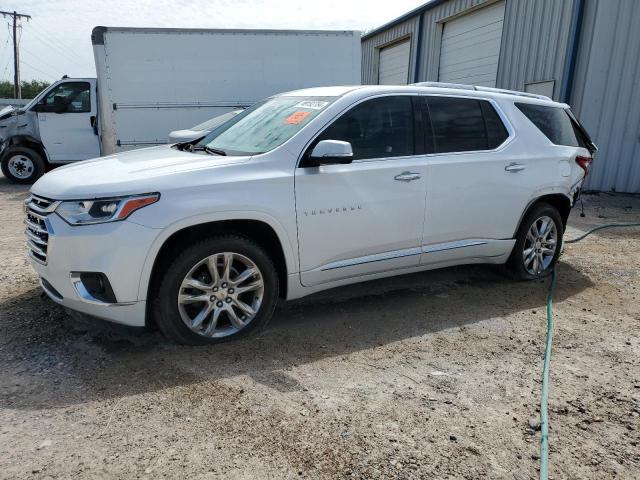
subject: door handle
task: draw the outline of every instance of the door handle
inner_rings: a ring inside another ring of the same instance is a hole
[[[418,173],[407,171],[406,171],[393,177],[397,181],[408,182],[422,178],[420,177],[422,176]]]
[[[505,167],[505,171],[512,172],[518,172],[526,169],[526,166],[521,164],[516,163],[512,163]]]
[[[93,129],[95,135],[98,135],[97,121],[97,117],[95,116],[91,116],[90,119],[90,124]]]

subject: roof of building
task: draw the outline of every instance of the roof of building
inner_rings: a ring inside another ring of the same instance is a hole
[[[365,40],[378,34],[390,28],[414,17],[443,3],[449,0],[432,0],[428,2],[381,26],[367,33],[362,36],[362,40]]]

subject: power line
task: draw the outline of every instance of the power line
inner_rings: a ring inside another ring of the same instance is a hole
[[[19,51],[17,33],[18,22],[23,18],[30,20],[32,17],[26,14],[17,13],[16,11],[10,12],[4,11],[0,11],[3,17],[11,17],[13,21],[13,35],[14,67],[14,94],[17,99],[21,98],[20,74],[19,63]]]
[[[52,68],[54,71],[60,67],[56,66],[55,66],[41,59],[35,54],[22,46],[22,51],[25,53],[29,54],[34,60],[38,62],[38,64],[42,64],[45,66]],[[56,76],[60,76],[62,75],[58,75]]]
[[[51,37],[47,38],[39,31],[40,27],[33,26],[35,27],[29,29],[29,33],[30,33],[47,47],[55,49],[59,53],[66,57],[66,59],[73,62],[77,62],[83,58],[77,54],[69,49],[62,48],[59,44],[57,39],[54,43],[54,38]]]
[[[35,28],[42,31],[42,33],[48,35],[50,41],[55,40],[58,44],[64,48],[64,51],[72,54],[82,60],[82,55],[75,51],[73,47],[65,41],[62,40],[50,31],[43,27],[39,22],[35,22],[33,26]]]
[[[50,73],[45,72],[22,60],[22,63],[34,70],[44,75],[50,79],[55,79],[58,77],[55,75],[53,75]]]

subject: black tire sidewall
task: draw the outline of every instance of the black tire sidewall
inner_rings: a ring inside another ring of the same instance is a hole
[[[46,165],[40,154],[31,148],[23,147],[8,147],[2,156],[1,167],[3,175],[14,183],[27,184],[33,183],[45,173]],[[29,158],[34,164],[34,170],[28,178],[24,179],[18,178],[11,174],[8,165],[9,159],[18,154],[24,155]]]
[[[153,310],[156,323],[165,336],[178,343],[189,345],[205,345],[225,342],[242,338],[264,327],[272,315],[278,298],[279,290],[278,274],[271,259],[262,248],[246,237],[235,235],[223,235],[206,239],[191,246],[178,254],[174,260],[170,262],[165,271],[159,273],[164,276],[153,300]],[[188,328],[183,322],[178,309],[177,300],[178,291],[184,278],[191,268],[203,259],[213,254],[222,252],[231,252],[243,255],[252,260],[260,270],[264,281],[264,292],[261,306],[256,316],[251,323],[237,333],[221,338],[210,338],[199,335]]]
[[[516,242],[512,253],[509,262],[510,271],[516,278],[524,280],[537,280],[548,276],[554,268],[561,253],[564,230],[563,222],[559,212],[555,207],[546,203],[539,203],[531,208],[524,217],[518,230],[516,237]],[[533,222],[543,216],[549,216],[554,222],[558,233],[557,246],[553,259],[549,266],[542,272],[538,275],[532,275],[524,267],[523,251],[527,233]]]

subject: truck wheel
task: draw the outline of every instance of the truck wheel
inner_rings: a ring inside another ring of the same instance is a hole
[[[26,147],[8,147],[2,158],[1,166],[2,172],[6,178],[15,183],[32,183],[45,173],[45,163],[40,154],[34,150]]]
[[[556,208],[546,203],[541,203],[534,206],[525,216],[517,233],[515,246],[508,263],[509,270],[516,278],[524,280],[533,280],[545,277],[550,274],[560,254],[564,230],[561,216]]]
[[[202,345],[222,342],[243,337],[266,323],[272,315],[277,302],[279,285],[277,272],[272,261],[264,250],[246,237],[232,234],[227,234],[206,239],[180,252],[161,274],[163,278],[153,300],[153,312],[156,323],[165,336],[178,343],[190,345]]]

